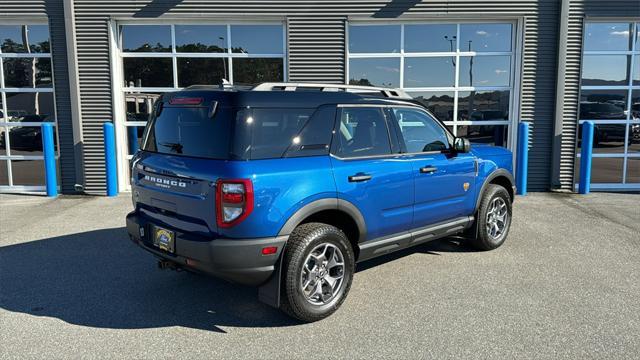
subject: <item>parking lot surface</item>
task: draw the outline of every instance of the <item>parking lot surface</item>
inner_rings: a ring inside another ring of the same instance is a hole
[[[132,206],[127,195],[116,198],[84,197],[64,197],[57,199],[0,195],[0,358],[147,358],[170,357],[193,358],[463,358],[636,358],[640,352],[640,194],[593,194],[586,196],[558,194],[531,194],[516,200],[512,230],[506,244],[493,252],[476,252],[450,237],[359,265],[349,297],[337,314],[314,324],[302,324],[257,301],[257,290],[193,274],[157,270],[154,258],[128,241],[123,218]]]

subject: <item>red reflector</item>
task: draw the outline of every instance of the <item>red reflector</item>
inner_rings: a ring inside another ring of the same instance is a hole
[[[201,98],[178,97],[170,99],[169,104],[174,105],[198,105],[202,103],[203,99]]]
[[[275,254],[277,251],[277,247],[264,247],[261,252],[262,252],[263,255],[268,255]]]
[[[223,193],[222,195],[224,204],[225,203],[234,203],[236,204],[241,203],[245,200],[243,194],[239,193]]]

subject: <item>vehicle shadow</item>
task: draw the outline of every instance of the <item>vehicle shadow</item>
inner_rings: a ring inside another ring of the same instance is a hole
[[[0,308],[13,312],[57,318],[72,324],[101,328],[134,329],[179,326],[224,333],[223,327],[270,327],[293,326],[301,323],[258,301],[256,288],[246,287],[201,275],[157,269],[155,258],[130,242],[125,228],[112,228],[43,239],[25,243],[0,247]],[[443,239],[358,264],[358,272],[415,253],[427,253],[468,251],[450,239]]]

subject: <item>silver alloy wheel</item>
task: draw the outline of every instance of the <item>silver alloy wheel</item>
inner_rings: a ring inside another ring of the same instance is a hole
[[[301,289],[307,301],[314,305],[323,305],[328,303],[333,300],[343,284],[344,274],[345,270],[344,257],[341,251],[334,245],[327,243],[322,243],[314,248],[306,258],[302,269],[300,283]]]
[[[487,233],[492,239],[496,240],[500,238],[505,232],[507,228],[508,224],[509,217],[507,205],[502,197],[497,197],[492,200],[487,213],[486,218],[486,227]]]

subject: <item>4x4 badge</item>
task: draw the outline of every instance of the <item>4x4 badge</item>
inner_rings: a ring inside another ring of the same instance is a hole
[[[470,183],[469,182],[465,182],[463,185],[464,190],[465,192],[468,191],[469,187],[470,187]]]

